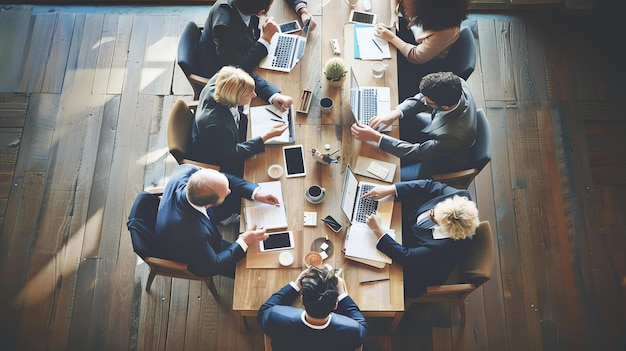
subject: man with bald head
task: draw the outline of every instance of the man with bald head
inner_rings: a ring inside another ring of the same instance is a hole
[[[156,228],[156,235],[159,248],[159,257],[188,264],[189,271],[200,276],[208,276],[221,275],[234,278],[236,262],[244,257],[249,244],[267,239],[265,229],[254,226],[240,235],[234,244],[222,239],[213,210],[223,202],[227,196],[241,197],[274,205],[280,205],[277,198],[271,194],[261,192],[258,185],[233,176],[210,169],[205,169],[192,165],[184,164],[177,167],[172,174],[165,188],[158,210]]]

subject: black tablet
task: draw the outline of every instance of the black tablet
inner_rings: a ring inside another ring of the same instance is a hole
[[[306,174],[304,160],[304,154],[302,145],[295,145],[291,146],[283,146],[283,153],[286,172],[286,177],[288,178],[292,177],[305,176]]]
[[[350,14],[349,21],[349,22],[353,23],[374,24],[376,19],[376,14],[354,10],[352,10]]]
[[[268,233],[269,236],[268,239],[259,242],[260,251],[263,252],[283,249],[287,249],[295,247],[293,235],[293,231],[288,231],[284,232]]]

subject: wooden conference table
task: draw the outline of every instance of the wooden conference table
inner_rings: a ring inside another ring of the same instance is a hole
[[[340,207],[344,175],[348,164],[354,169],[358,155],[360,155],[397,164],[394,181],[400,181],[399,159],[379,150],[376,146],[354,140],[350,132],[353,119],[349,104],[349,76],[341,89],[328,87],[322,72],[324,63],[334,55],[329,41],[333,38],[337,39],[342,47],[341,57],[353,68],[361,86],[387,86],[391,88],[391,106],[397,106],[397,93],[395,51],[391,46],[392,59],[383,60],[389,67],[383,78],[376,79],[372,77],[372,62],[353,59],[353,25],[347,22],[351,8],[343,0],[308,0],[308,8],[318,26],[309,35],[304,57],[290,73],[284,73],[257,69],[257,73],[281,88],[282,92],[293,97],[296,105],[303,88],[314,92],[308,115],[299,113],[295,118],[296,144],[303,144],[305,153],[306,176],[294,178],[280,177],[288,219],[288,229],[301,236],[300,248],[303,254],[309,251],[314,239],[327,237],[333,243],[334,252],[323,262],[335,268],[342,268],[349,295],[354,299],[366,317],[392,317],[391,330],[395,330],[404,310],[403,278],[401,266],[394,263],[380,270],[345,258],[341,250],[349,222]],[[273,268],[248,268],[245,258],[238,263],[234,285],[233,307],[240,330],[246,330],[245,317],[256,316],[258,309],[266,299],[289,282],[295,279],[304,268],[301,262],[295,262],[291,267]],[[282,146],[267,146],[265,152],[250,159],[246,162],[244,179],[255,182],[270,181],[267,171],[268,166],[275,163],[283,165]],[[323,151],[325,144],[330,144],[332,151],[339,149],[340,162],[328,165],[319,164],[312,158],[310,150],[314,148]],[[274,1],[269,13],[279,24],[297,17],[283,1]],[[315,206],[304,199],[304,192],[311,184],[318,184],[326,189],[326,199]],[[390,16],[388,3],[381,1],[372,1],[373,12],[378,14],[378,22],[388,23]],[[391,227],[395,230],[397,239],[401,241],[401,204],[395,202]],[[338,233],[333,233],[320,219],[330,214],[342,224],[344,228]],[[320,113],[319,100],[323,97],[330,97],[335,101],[331,113],[325,114]],[[303,211],[317,212],[317,226],[303,226]],[[367,284],[360,282],[373,275],[386,277],[390,279]],[[396,123],[390,134],[397,137],[399,131]],[[356,176],[361,180],[377,183],[374,179]],[[248,257],[254,249],[258,251],[258,244],[249,248]],[[363,10],[360,1],[355,8]],[[266,104],[262,100],[252,104]]]

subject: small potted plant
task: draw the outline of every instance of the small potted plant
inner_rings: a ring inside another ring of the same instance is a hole
[[[328,82],[329,86],[334,87],[341,87],[346,77],[347,72],[346,67],[344,62],[341,58],[335,57],[328,60],[325,66],[324,73]]]

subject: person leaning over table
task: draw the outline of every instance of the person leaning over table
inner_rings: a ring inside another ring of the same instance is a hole
[[[402,236],[403,244],[400,244],[390,237],[381,226],[380,217],[376,214],[368,215],[366,222],[378,239],[377,248],[403,267],[404,275],[404,288],[406,297],[417,297],[425,293],[427,286],[443,284],[463,253],[469,248],[470,240],[479,224],[478,210],[467,191],[456,189],[439,182],[430,180],[417,180],[389,185],[377,186],[363,196],[378,200],[389,195],[395,195],[403,203],[403,227]]]
[[[268,48],[272,38],[278,31],[278,25],[271,16],[263,22],[261,32],[258,27],[259,17],[266,15],[272,4],[273,0],[219,0],[211,7],[200,38],[199,48],[203,57],[203,62],[207,63],[207,76],[212,77],[222,66],[229,65],[240,67],[250,73],[268,54]],[[282,111],[291,106],[293,98],[280,94],[280,90],[257,75],[253,74],[256,84],[256,91],[259,96],[269,102]],[[290,7],[298,14],[303,23],[311,22],[310,29],[314,29],[315,25],[308,11],[306,2],[302,0],[285,0]]]
[[[263,135],[247,140],[248,117],[243,112],[243,106],[249,104],[256,95],[254,91],[254,80],[244,70],[230,66],[225,66],[212,78],[201,92],[192,130],[192,140],[191,149],[188,158],[192,160],[219,166],[221,171],[240,177],[243,177],[245,160],[265,150],[264,142],[285,132],[289,126],[284,123],[278,123]]]
[[[420,93],[404,101],[389,113],[372,118],[368,126],[353,124],[351,128],[352,133],[357,140],[376,142],[380,149],[401,158],[401,180],[409,180],[430,178],[434,174],[456,171],[469,167],[470,147],[474,144],[477,130],[477,113],[474,99],[467,84],[464,80],[450,72],[437,72],[425,76],[420,83]],[[400,118],[400,134],[401,140],[381,133],[377,129],[390,125]],[[422,113],[431,110],[430,114]]]
[[[325,266],[320,267],[312,266],[302,272],[296,280],[291,282],[275,293],[259,308],[257,319],[266,335],[271,337],[273,350],[278,351],[285,350],[316,351],[353,350],[364,343],[367,332],[367,322],[356,304],[348,294],[343,278],[337,276]],[[290,306],[300,296],[304,309]]]
[[[398,86],[400,99],[415,95],[417,87],[413,83],[429,73],[440,71],[445,69],[442,65],[442,59],[446,57],[452,44],[454,44],[460,36],[460,26],[463,20],[467,18],[469,0],[390,0],[392,19],[389,27],[381,23],[377,24],[375,30],[375,35],[389,42],[398,49]]]
[[[244,257],[249,244],[264,240],[268,237],[264,229],[254,226],[240,235],[234,243],[223,240],[214,215],[214,210],[228,197],[245,198],[273,205],[280,205],[276,196],[261,192],[258,185],[230,175],[188,164],[181,164],[174,170],[164,190],[157,213],[156,236],[161,258],[182,262],[188,264],[188,270],[199,276],[208,276],[221,275],[234,278],[236,262]]]

